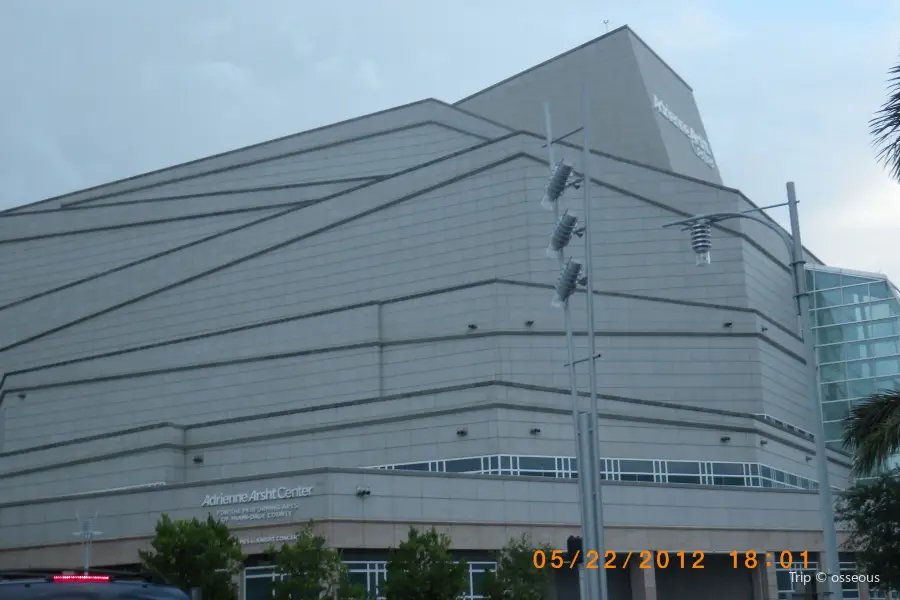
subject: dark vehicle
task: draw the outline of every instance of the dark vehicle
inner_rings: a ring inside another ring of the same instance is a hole
[[[0,569],[0,600],[191,600],[184,592],[168,583],[158,575],[101,570],[76,571],[29,570],[4,571]]]

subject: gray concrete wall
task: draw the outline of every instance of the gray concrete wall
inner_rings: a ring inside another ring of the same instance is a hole
[[[573,456],[562,313],[548,307],[557,270],[544,253],[554,217],[538,205],[548,173],[539,136],[508,130],[437,102],[431,101],[66,196],[0,219],[0,229],[15,255],[1,267],[17,285],[6,301],[49,292],[0,311],[0,547],[70,542],[74,511],[98,510],[108,516],[110,536],[144,538],[160,512],[202,517],[196,496],[235,486],[280,485],[300,469],[321,493],[304,500],[294,517],[339,523],[453,520],[568,528],[576,521],[571,481],[326,470],[492,455]],[[593,153],[594,247],[603,447],[604,458],[756,463],[814,479],[811,440],[760,418],[761,413],[810,430],[799,338],[795,335],[786,254],[779,236],[762,226],[737,224],[715,230],[714,265],[696,269],[686,235],[660,226],[694,212],[747,209],[750,202],[734,190]],[[700,542],[722,527],[725,547],[790,544],[814,544],[816,498],[808,492],[681,485],[609,483],[610,523],[631,530],[616,543],[657,548],[687,543],[652,531],[674,528]],[[646,93],[640,73],[656,58],[635,55],[636,42],[627,31],[609,37],[629,78],[615,93]],[[377,180],[291,188],[296,194],[257,189],[273,183],[301,186],[320,177],[384,175],[417,164],[416,168]],[[527,77],[503,92],[523,99],[508,114],[541,115]],[[586,355],[585,293],[572,298],[578,356]],[[633,113],[649,135],[634,152],[655,152],[647,140],[663,135],[648,100],[647,111]],[[62,500],[59,496],[162,482],[165,487]],[[846,482],[846,461],[834,453],[831,466],[838,486]],[[578,65],[564,63],[546,77],[573,78]],[[564,204],[583,216],[581,194],[570,190]],[[752,537],[768,527],[785,530],[780,541]],[[355,496],[356,485],[372,485],[373,496],[363,501]],[[343,189],[346,193],[305,207],[298,204]],[[578,148],[560,147],[559,153],[581,164]],[[473,547],[495,549],[502,539],[472,541]],[[674,138],[655,147],[667,155],[681,141]],[[586,395],[588,379],[581,366],[578,387]],[[357,533],[343,533],[344,544],[355,545]],[[271,526],[293,527],[289,518]]]
[[[665,101],[672,113],[705,137],[705,132],[690,87],[628,28],[620,28],[598,39],[484,90],[457,103],[459,107],[488,117],[515,128],[541,134],[545,132],[542,102],[550,101],[555,136],[560,136],[580,126],[582,122],[582,86],[586,83],[591,103],[591,144],[596,150],[654,167],[721,184],[717,168],[710,168],[694,154],[688,137],[654,109],[653,100],[654,94]],[[569,140],[581,144],[581,133]]]
[[[302,486],[314,488],[308,497],[250,503],[256,505],[297,504],[289,515],[256,521],[243,521],[233,525],[238,530],[247,525],[313,520],[364,519],[375,521],[443,521],[521,524],[527,523],[568,524],[577,522],[576,485],[535,478],[487,478],[476,476],[411,474],[403,473],[330,470],[194,486],[178,486],[113,495],[0,505],[0,539],[6,547],[70,542],[75,513],[102,513],[104,530],[110,539],[151,535],[156,521],[163,511],[175,518],[205,517],[209,512],[237,506],[207,508],[201,506],[209,494],[244,494],[256,489]],[[808,501],[809,494],[800,492],[744,491],[682,488],[677,490],[659,486],[621,484],[605,486],[606,519],[610,526],[639,525],[644,527],[727,528],[737,531],[782,529],[796,531],[815,530],[817,523],[816,505]],[[371,495],[361,499],[355,494],[359,485],[371,489]],[[649,547],[668,549],[674,542],[660,539]]]

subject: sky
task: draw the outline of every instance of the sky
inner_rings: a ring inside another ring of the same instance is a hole
[[[626,23],[692,86],[723,180],[761,206],[785,201],[785,181],[796,181],[805,244],[829,265],[885,273],[900,284],[900,257],[894,237],[900,230],[900,187],[875,160],[867,122],[884,100],[886,73],[900,58],[900,3],[895,0],[572,0],[559,4],[529,0],[335,0],[329,3],[292,0],[77,0],[1,0],[0,5],[0,210],[429,97],[452,102]],[[787,212],[776,208],[772,215],[786,225]]]

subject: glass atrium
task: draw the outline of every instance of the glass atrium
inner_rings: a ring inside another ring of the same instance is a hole
[[[823,400],[822,411],[825,426],[826,442],[840,447],[844,420],[851,407],[873,394],[889,390],[900,390],[900,291],[883,275],[826,267],[816,266],[807,270],[808,285],[812,293],[812,319],[816,337]]]

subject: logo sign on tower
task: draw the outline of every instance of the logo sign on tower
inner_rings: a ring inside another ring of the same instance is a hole
[[[706,164],[713,169],[717,167],[710,147],[707,141],[702,137],[696,133],[694,129],[685,123],[669,109],[665,103],[655,95],[653,97],[653,106],[665,119],[671,123],[687,137],[691,142],[694,153]]]

